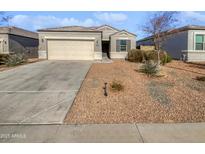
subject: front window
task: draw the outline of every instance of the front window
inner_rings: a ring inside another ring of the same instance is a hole
[[[197,50],[205,50],[205,35],[197,34],[196,36],[196,40],[195,43],[196,41],[195,48]]]
[[[120,40],[120,51],[127,51],[127,41],[125,40]]]

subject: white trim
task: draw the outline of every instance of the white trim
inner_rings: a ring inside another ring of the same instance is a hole
[[[193,32],[194,35],[193,40],[194,44],[193,45],[195,51],[196,48],[196,40],[195,42],[196,38],[196,35],[205,35],[205,32]],[[201,51],[205,51],[205,50],[199,50]],[[202,43],[205,45],[205,42]],[[205,48],[204,45],[203,47]]]
[[[95,40],[95,37],[45,37],[45,39],[60,39],[64,40],[65,39],[78,40]]]
[[[192,53],[205,53],[205,50],[183,50],[180,52],[187,53],[185,52]]]
[[[119,40],[130,40],[130,39],[126,37],[127,38],[120,37],[116,39]]]
[[[106,27],[107,28],[109,28],[115,31],[119,32],[119,30],[112,27],[108,25],[103,25],[95,29],[98,30],[102,29]]]

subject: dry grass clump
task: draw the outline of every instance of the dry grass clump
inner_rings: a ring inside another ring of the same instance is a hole
[[[196,80],[201,81],[205,81],[205,76],[198,76],[197,75]]]
[[[124,90],[124,86],[122,85],[120,81],[114,80],[110,85],[110,89],[113,91],[120,91]]]

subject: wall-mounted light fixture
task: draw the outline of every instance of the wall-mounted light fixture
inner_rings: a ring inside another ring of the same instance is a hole
[[[99,43],[97,39],[96,42],[96,46],[99,46]]]

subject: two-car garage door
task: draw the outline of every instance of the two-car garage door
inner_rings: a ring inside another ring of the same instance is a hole
[[[93,60],[94,56],[94,41],[92,40],[68,40],[61,39],[57,40],[47,40],[48,58],[48,59],[53,60]]]

